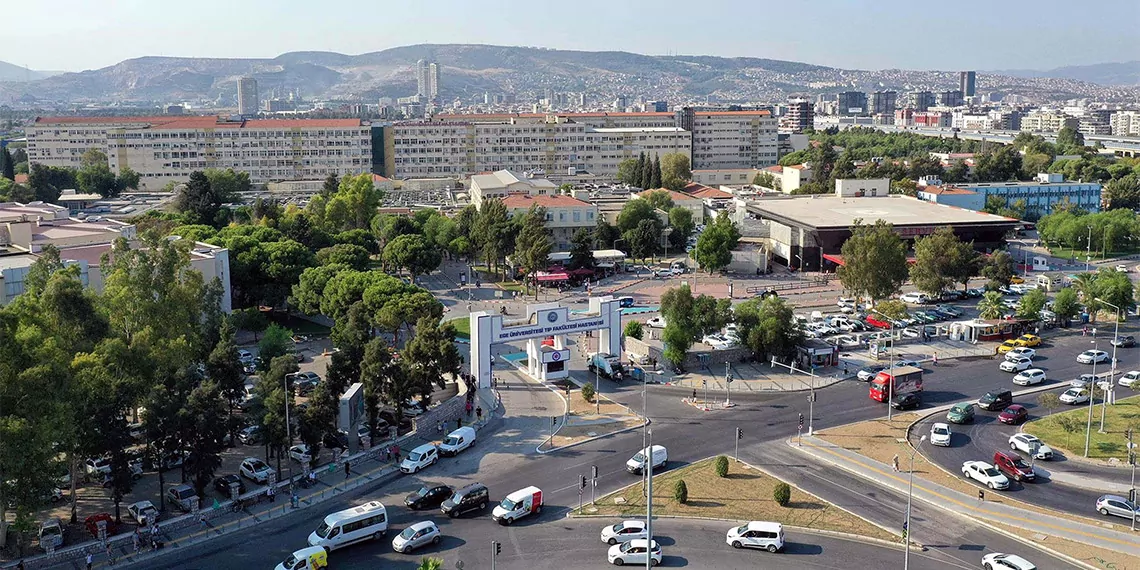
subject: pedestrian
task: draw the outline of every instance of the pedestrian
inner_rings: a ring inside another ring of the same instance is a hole
[[[314,471],[310,471],[308,475],[308,478],[311,484],[315,485],[316,481],[316,472]]]
[[[23,560],[19,561],[16,567],[16,570],[25,570],[25,566]]]
[[[933,366],[938,366],[938,364],[937,353],[934,353],[932,357],[932,362]]]
[[[1097,333],[1097,330],[1094,326],[1091,331],[1093,337],[1095,338]]]
[[[299,508],[299,498],[295,490],[293,490],[290,497],[291,507],[294,509]]]
[[[695,403],[697,399],[697,390],[694,388],[692,392],[692,394],[691,401]]]
[[[267,496],[270,503],[275,502],[275,498],[276,492],[275,485],[270,484],[267,488]]]
[[[440,422],[437,422],[437,433],[441,435],[444,429],[444,426],[442,421],[438,421]]]
[[[843,368],[843,373],[845,376],[848,375],[849,371],[848,370],[848,364],[845,362],[844,361]]]
[[[140,552],[141,542],[140,532],[137,528],[132,536],[134,553],[137,555]]]
[[[473,408],[471,401],[467,401],[465,405],[465,410],[468,417],[470,416]]]
[[[978,498],[979,502],[984,502],[984,498],[985,494],[984,495],[984,490],[980,489],[979,488],[978,494]]]
[[[110,565],[112,565],[115,563],[115,559],[113,555],[112,547],[110,542],[105,543],[105,554],[107,558]]]
[[[85,560],[86,564],[86,570],[92,570],[92,556],[89,552],[86,556]]]
[[[482,406],[480,406],[476,408],[476,412],[477,420],[480,421],[482,416],[483,411],[481,407]]]
[[[892,463],[893,469],[896,473],[900,471],[899,464],[899,457],[896,453],[892,459]]]
[[[346,460],[344,464],[345,480],[347,480],[350,476],[350,462]]]

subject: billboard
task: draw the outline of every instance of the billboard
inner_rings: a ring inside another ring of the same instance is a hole
[[[358,382],[351,385],[341,397],[339,404],[338,423],[337,421],[338,428],[349,433],[354,433],[353,428],[364,415],[365,411],[363,384]]]

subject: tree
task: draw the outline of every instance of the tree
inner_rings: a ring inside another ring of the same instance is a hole
[[[958,282],[967,285],[969,280],[978,270],[978,256],[974,250],[972,243],[964,243],[955,235],[951,227],[944,227],[927,237],[917,239],[915,243],[915,263],[911,265],[909,270],[911,281],[920,290],[935,297]]]
[[[501,259],[505,256],[513,237],[510,227],[511,225],[507,211],[501,201],[497,199],[483,200],[473,232],[474,240],[489,268],[493,271]]]
[[[191,438],[185,442],[191,452],[193,459],[186,468],[192,479],[194,487],[199,497],[205,497],[204,492],[222,461],[220,454],[224,450],[223,439],[227,431],[227,414],[222,394],[218,384],[211,380],[206,380],[191,391],[182,415],[181,421],[188,425]]]
[[[639,321],[629,321],[625,326],[623,332],[624,336],[634,338],[641,341],[644,333],[642,323]]]
[[[0,177],[13,181],[14,181],[15,171],[15,161],[13,157],[6,147],[0,148]]]
[[[661,296],[661,314],[666,320],[666,326],[662,338],[665,344],[664,357],[676,366],[680,365],[685,359],[687,353],[699,331],[695,316],[695,300],[688,285],[670,289]]]
[[[1058,320],[1066,326],[1069,321],[1079,312],[1080,308],[1076,290],[1071,287],[1066,287],[1057,293],[1054,299],[1053,311],[1057,316]]]
[[[718,477],[723,478],[727,477],[728,472],[729,468],[729,463],[727,457],[722,455],[716,456],[714,467],[715,467],[715,471]]]
[[[256,424],[261,427],[261,433],[267,454],[277,458],[277,470],[279,480],[281,475],[280,462],[285,449],[290,445],[291,426],[286,422],[285,409],[287,404],[290,410],[294,410],[292,385],[287,385],[287,378],[298,371],[297,361],[289,356],[277,356],[271,361],[267,371],[262,376],[262,380],[255,385],[255,392],[262,404],[259,413],[253,414]]]
[[[790,501],[791,495],[791,491],[790,486],[786,483],[780,481],[773,489],[773,499],[780,507],[787,507]]]
[[[337,191],[326,202],[322,219],[326,227],[338,231],[368,228],[372,219],[375,215],[382,198],[382,192],[375,187],[370,173],[363,173],[355,176],[346,176],[341,179]]]
[[[1014,262],[1012,257],[1006,250],[999,250],[990,255],[982,267],[981,274],[989,280],[986,288],[995,289],[1009,285],[1014,275]]]
[[[1048,168],[1053,161],[1052,155],[1041,153],[1025,154],[1022,160],[1022,168],[1021,177],[1027,180],[1032,179],[1039,173],[1046,172]]]
[[[62,190],[77,187],[77,181],[74,170],[60,167],[51,167],[38,163],[34,163],[30,166],[28,185],[34,193],[37,200],[53,203],[57,202]]]
[[[629,158],[621,161],[618,166],[617,179],[621,182],[633,186],[637,186],[639,174],[638,167],[638,159]]]
[[[228,423],[231,442],[236,435],[237,424],[234,420],[234,405],[244,394],[244,377],[243,368],[235,341],[235,332],[230,320],[226,319],[222,324],[218,341],[208,356],[205,364],[207,377],[215,383],[221,396],[228,403]]]
[[[264,371],[269,370],[273,359],[289,354],[289,348],[292,342],[292,332],[274,323],[269,325],[262,337],[258,345],[259,352],[258,359],[258,369]]]
[[[1083,134],[1071,127],[1064,127],[1057,133],[1056,144],[1061,154],[1078,154],[1084,151],[1085,142]]]
[[[1038,395],[1037,401],[1039,406],[1047,411],[1051,415],[1056,410],[1060,408],[1062,403],[1057,394],[1051,392],[1047,392]]]
[[[442,261],[442,257],[437,249],[426,244],[423,237],[419,235],[401,235],[387,244],[382,257],[386,266],[405,269],[410,273],[413,283],[417,275],[429,273],[437,268]]]
[[[545,227],[546,211],[544,207],[532,206],[522,218],[521,225],[515,244],[514,261],[519,268],[524,280],[538,271],[546,269],[549,264],[549,256],[553,247],[550,236]],[[536,283],[535,291],[537,296],[538,288]]]
[[[678,252],[683,251],[695,227],[691,211],[686,208],[675,206],[669,210],[669,224],[672,230],[668,238],[672,247]]]
[[[809,160],[812,170],[812,181],[822,185],[828,185],[832,178],[832,172],[835,166],[837,156],[832,143],[825,141],[821,141],[810,149]]]
[[[979,316],[983,319],[999,319],[1006,310],[1000,291],[986,291],[983,295],[977,306],[979,312]]]
[[[616,222],[617,229],[623,234],[637,228],[642,220],[657,220],[657,216],[655,212],[655,207],[651,201],[645,197],[655,194],[651,192],[638,198],[627,201],[618,215]],[[663,197],[668,198],[667,194]]]
[[[869,297],[874,301],[887,298],[896,293],[907,277],[906,246],[895,232],[892,225],[882,220],[876,221],[874,225],[864,225],[861,220],[856,220],[852,231],[852,235],[843,245],[841,250],[845,264],[839,268],[838,273],[844,288],[857,297]]]
[[[594,270],[595,266],[595,260],[593,254],[593,238],[590,231],[584,228],[579,228],[572,237],[568,267],[569,270],[584,269]]]
[[[792,306],[779,297],[772,296],[764,299],[751,299],[736,306],[735,318],[740,330],[740,336],[745,345],[750,348],[757,359],[764,360],[773,357],[784,359],[793,357],[797,345],[803,342],[803,332],[795,323]]]
[[[713,224],[709,225],[700,235],[693,250],[692,255],[702,269],[707,270],[710,275],[719,270],[726,268],[732,261],[732,252],[736,247],[741,236],[735,224],[723,211]]]
[[[1133,210],[1140,208],[1140,179],[1134,174],[1129,174],[1121,178],[1112,180],[1107,183],[1104,188],[1105,192],[1104,200],[1106,201],[1108,209],[1115,209],[1122,208]]]
[[[649,184],[650,188],[662,188],[662,175],[660,155],[656,155],[653,160],[651,170],[651,176]]]
[[[418,570],[443,570],[444,566],[444,562],[441,558],[424,557],[419,565]]]
[[[675,191],[679,191],[691,181],[692,177],[690,161],[689,157],[683,153],[668,153],[661,158],[662,182],[666,188]]]
[[[368,269],[370,258],[369,251],[358,245],[344,243],[321,249],[316,252],[316,261],[321,265],[340,264],[357,271],[364,271]]]
[[[81,167],[76,174],[80,189],[86,193],[97,194],[104,197],[116,197],[120,191],[115,174],[109,169],[107,156],[96,149],[89,149],[82,157]]]
[[[652,186],[652,182],[654,170],[653,165],[653,159],[646,157],[644,161],[641,164],[641,175],[639,181],[640,182],[639,187],[643,189],[657,188]]]
[[[772,172],[760,171],[753,179],[752,184],[761,187],[777,191],[781,191],[781,180],[771,173]]]
[[[645,259],[656,254],[660,241],[661,229],[657,218],[651,219],[642,219],[635,229],[623,233],[623,238],[629,246],[631,257]]]
[[[208,168],[202,172],[207,178],[214,193],[222,202],[234,202],[240,193],[249,192],[252,187],[249,173],[245,171],[236,171],[231,168],[224,169]]]
[[[949,169],[947,169],[943,177],[943,181],[950,183],[963,183],[968,181],[970,173],[969,168],[964,159],[957,159]]]
[[[326,197],[330,197],[338,191],[339,187],[339,179],[335,173],[329,173],[326,177],[322,186],[321,195]]]
[[[646,192],[640,195],[638,199],[644,199],[656,210],[668,211],[675,206],[668,191],[660,190],[655,190],[650,192]]]
[[[455,330],[452,324],[441,325],[438,317],[424,316],[417,321],[414,335],[406,345],[401,355],[400,363],[405,373],[420,390],[418,395],[425,399],[429,397],[435,385],[444,389],[447,376],[457,377],[460,371],[462,360],[455,345]]]
[[[586,383],[581,386],[580,393],[585,402],[589,403],[593,403],[596,395],[594,387],[592,384]]]
[[[1094,289],[1095,299],[1100,299],[1119,308],[1122,313],[1126,313],[1136,305],[1134,293],[1134,285],[1127,273],[1120,272],[1109,268],[1102,268],[1096,275]],[[1104,305],[1103,310],[1111,310],[1111,305],[1097,302],[1095,308],[1090,305],[1090,310],[1102,310],[1099,305]],[[1085,298],[1086,304],[1095,304],[1090,300]]]
[[[680,504],[686,504],[688,499],[688,492],[686,482],[682,479],[678,479],[674,486],[673,497],[676,502]]]
[[[1046,297],[1044,291],[1037,289],[1033,289],[1019,299],[1016,311],[1017,318],[1026,319],[1035,321],[1040,319],[1042,309],[1044,308],[1046,301]]]
[[[5,202],[10,201],[24,203],[30,202],[36,199],[35,193],[28,187],[14,183],[9,179],[0,177],[0,202]]]
[[[614,226],[608,223],[603,217],[599,215],[593,234],[595,242],[596,249],[605,249],[616,248],[616,242],[621,236],[621,232]]]
[[[881,301],[875,305],[875,309],[880,313],[890,319],[895,320],[900,320],[908,318],[908,310],[907,306],[903,301],[896,299],[890,299]]]
[[[214,225],[223,202],[221,198],[214,192],[206,175],[200,171],[196,171],[191,174],[187,183],[178,191],[173,203],[175,211],[184,214],[188,222],[192,224],[199,224]]]
[[[978,182],[999,182],[1011,180],[1016,180],[1022,169],[1022,159],[1018,150],[1012,145],[1003,145],[991,151],[976,156],[974,176]]]
[[[329,382],[325,381],[317,385],[310,397],[307,408],[302,412],[298,414],[298,435],[300,440],[309,447],[312,459],[311,467],[315,467],[325,434],[332,432],[339,407],[339,402],[330,389]]]

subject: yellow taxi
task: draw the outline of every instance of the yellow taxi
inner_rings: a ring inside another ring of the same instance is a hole
[[[1007,340],[997,347],[997,352],[1000,354],[1005,354],[1014,349],[1020,346],[1017,340]]]
[[[1021,277],[1016,275],[1011,278],[1010,283],[1013,284],[1021,284],[1025,283],[1025,280]]]
[[[1032,334],[1026,334],[1013,341],[1017,346],[1024,347],[1034,347],[1040,345],[1042,341],[1039,336]]]

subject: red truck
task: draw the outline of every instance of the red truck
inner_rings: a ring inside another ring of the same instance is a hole
[[[880,371],[870,383],[869,392],[869,397],[873,400],[881,402],[887,402],[888,398],[895,399],[904,394],[922,391],[922,369],[911,366],[896,366],[896,367]]]

